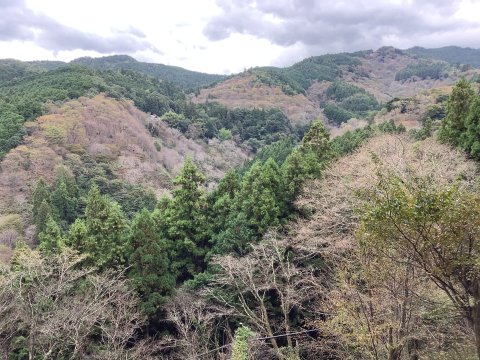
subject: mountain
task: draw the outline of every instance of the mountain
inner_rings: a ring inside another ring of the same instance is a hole
[[[141,74],[149,76],[163,81],[167,81],[185,90],[193,90],[199,87],[207,86],[227,78],[225,75],[208,74],[189,70],[179,67],[153,63],[142,62],[138,61],[132,57],[125,55],[113,55],[99,58],[85,57],[75,59],[68,63],[57,61],[32,61],[28,63],[47,70],[53,70],[68,64],[73,64],[85,66],[93,69],[104,70],[131,70]]]
[[[415,47],[407,49],[406,52],[422,57],[427,58],[445,61],[453,65],[467,65],[475,67],[480,67],[480,49],[466,48],[455,46],[447,46],[445,47],[429,49],[421,47]]]
[[[71,63],[0,61],[0,339],[0,358],[86,358],[184,359],[207,355],[212,358],[318,359],[377,358],[474,359],[479,341],[480,318],[470,315],[479,310],[480,294],[471,281],[479,278],[480,197],[478,193],[478,161],[480,157],[480,121],[479,70],[389,47],[378,50],[314,56],[286,68],[258,67],[218,81],[215,85],[191,92],[157,76],[167,76],[161,66],[150,67],[127,56],[79,59]]]
[[[215,101],[232,108],[239,107],[276,107],[281,109],[294,124],[306,124],[318,117],[326,119],[332,124],[340,124],[352,118],[367,118],[382,106],[380,105],[397,97],[412,97],[420,91],[452,85],[462,76],[469,78],[479,75],[479,71],[475,69],[458,69],[447,62],[434,59],[420,58],[405,51],[391,47],[384,47],[374,51],[365,51],[353,53],[332,54],[312,57],[285,68],[267,67],[250,69],[243,73],[232,77],[212,87],[201,89],[199,93],[191,97],[192,101],[199,103]]]

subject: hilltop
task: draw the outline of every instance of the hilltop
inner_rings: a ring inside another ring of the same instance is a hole
[[[420,57],[409,52],[389,47],[385,47],[377,50],[317,56],[306,59],[286,68],[267,67],[263,68],[253,68],[209,88],[201,89],[199,93],[192,97],[192,101],[199,103],[215,101],[230,107],[279,107],[293,123],[305,124],[319,117],[326,119],[329,123],[338,125],[352,118],[367,118],[385,103],[397,97],[413,97],[421,90],[428,90],[452,85],[462,76],[469,78],[479,75],[479,70],[455,66],[445,61]]]
[[[149,76],[162,81],[167,81],[185,90],[191,90],[199,87],[206,86],[225,79],[227,76],[223,75],[209,74],[188,70],[180,67],[161,64],[143,62],[139,61],[128,55],[115,55],[97,58],[87,57],[77,58],[68,63],[57,61],[32,61],[27,63],[46,70],[53,70],[71,64],[75,64],[85,66],[93,69],[106,70],[131,70],[141,74]]]

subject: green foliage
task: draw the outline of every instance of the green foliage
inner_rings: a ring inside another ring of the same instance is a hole
[[[85,215],[86,237],[80,245],[81,248],[90,255],[90,261],[96,266],[101,269],[108,268],[114,266],[125,264],[127,260],[127,249],[126,232],[128,229],[126,220],[120,207],[117,203],[111,201],[105,195],[101,195],[98,187],[94,184],[88,194]],[[69,242],[73,242],[71,238]]]
[[[25,135],[25,130],[23,126],[23,119],[20,115],[8,110],[3,109],[0,105],[0,158],[9,150],[20,144],[24,135]]]
[[[222,141],[228,140],[232,139],[232,134],[231,130],[226,129],[224,128],[219,129],[218,138]]]
[[[64,246],[65,240],[61,230],[59,226],[52,216],[48,216],[46,223],[45,229],[39,234],[39,241],[38,250],[46,256],[50,256],[54,254],[59,254]]]
[[[75,197],[71,197],[68,191],[67,185],[65,181],[61,180],[57,182],[54,190],[51,195],[51,204],[55,209],[57,214],[60,221],[68,224],[74,221],[77,216],[77,200]]]
[[[293,136],[295,132],[288,118],[278,109],[247,109],[241,108],[229,109],[224,106],[217,103],[207,103],[194,106],[193,104],[186,104],[182,111],[182,115],[171,115],[175,120],[166,122],[170,125],[185,133],[187,132],[189,125],[194,124],[199,125],[203,130],[203,138],[210,138],[219,137],[219,129],[227,130],[231,132],[233,139],[239,143],[246,142],[252,145],[254,151],[263,146],[288,137]]]
[[[342,135],[335,138],[331,141],[330,146],[330,150],[332,154],[332,157],[337,158],[352,153],[362,145],[364,141],[372,137],[375,132],[375,128],[371,126],[367,126],[362,128],[356,129],[352,131],[348,131]]]
[[[466,119],[468,115],[473,98],[474,92],[471,86],[464,77],[455,86],[452,91],[452,92],[447,101],[447,115],[439,132],[439,138],[444,142],[457,146],[461,146],[466,130]]]
[[[462,317],[469,323],[475,334],[478,352],[480,319],[478,316],[480,296],[476,284],[480,275],[479,263],[480,259],[480,199],[478,193],[462,189],[457,186],[439,186],[429,177],[419,177],[412,172],[402,177],[379,171],[378,180],[373,189],[364,193],[365,206],[361,211],[361,225],[359,234],[365,253],[375,253],[379,257],[403,263],[422,270],[432,283],[445,293]]]
[[[327,97],[335,102],[335,104],[327,103],[324,107],[325,115],[332,121],[338,124],[346,121],[352,117],[363,117],[367,115],[369,111],[376,110],[379,108],[379,104],[373,95],[369,93],[365,90],[354,85],[336,80],[327,89],[326,93]]]
[[[330,121],[331,121],[338,125],[349,120],[350,119],[356,117],[354,113],[344,109],[332,103],[328,103],[324,105],[324,113]]]
[[[406,129],[403,124],[396,126],[396,125],[392,118],[388,121],[386,121],[382,123],[378,124],[378,129],[383,132],[386,133],[399,134],[403,133],[407,130]]]
[[[346,66],[352,69],[362,63],[356,57],[351,54],[336,54],[334,55],[328,54],[323,56],[312,57],[301,61],[287,68],[282,69],[270,67],[262,68],[257,68],[252,70],[257,76],[258,81],[270,86],[280,86],[285,94],[289,95],[293,95],[301,93],[305,93],[313,81],[334,81],[340,75],[341,71],[340,66]]]
[[[14,80],[24,77],[38,74],[44,71],[43,69],[37,66],[24,62],[16,60],[10,59],[2,59],[0,62],[0,84]]]
[[[366,93],[365,90],[354,85],[341,81],[336,80],[328,87],[325,94],[329,98],[336,101],[341,101],[349,97],[358,93]]]
[[[81,65],[100,70],[128,70],[143,74],[165,82],[169,82],[185,90],[189,90],[209,85],[227,78],[227,76],[223,75],[208,74],[187,70],[179,67],[153,63],[138,62],[132,57],[125,55],[115,55],[106,57],[96,58],[84,57],[73,60],[72,63]]]
[[[49,200],[50,193],[48,187],[43,178],[40,178],[37,183],[34,190],[33,195],[32,203],[33,205],[33,218],[36,219],[38,215],[39,209],[44,200]]]
[[[396,81],[401,81],[406,80],[414,76],[423,79],[429,78],[434,79],[438,79],[444,77],[447,73],[447,68],[446,64],[438,62],[434,63],[424,62],[408,64],[405,68],[396,73],[395,78]]]
[[[129,235],[129,265],[128,276],[139,293],[142,303],[142,307],[147,314],[152,315],[156,313],[159,307],[165,302],[166,298],[172,291],[175,285],[175,278],[170,267],[170,259],[171,243],[161,237],[161,232],[158,231],[151,213],[147,210],[143,208],[135,217],[132,222]]]
[[[253,332],[247,326],[242,326],[236,330],[233,344],[232,351],[231,360],[249,360],[249,342],[253,337]]]
[[[47,199],[44,199],[40,205],[38,206],[34,220],[36,227],[36,233],[38,234],[42,232],[46,229],[47,222],[49,218],[55,215],[55,213],[52,207]]]
[[[160,233],[162,237],[173,244],[172,257],[172,268],[177,274],[178,281],[183,281],[190,278],[195,274],[204,270],[205,262],[209,234],[206,213],[207,206],[205,194],[202,188],[206,180],[204,175],[199,172],[197,168],[190,159],[187,159],[179,175],[175,178],[174,183],[176,187],[173,191],[173,196],[171,200],[164,200],[159,203],[159,209],[156,213],[155,219]]]
[[[462,147],[476,160],[480,160],[480,96],[476,95],[472,103],[467,117],[465,122],[466,130],[463,139]]]
[[[418,47],[414,47],[408,50],[408,52],[422,57],[440,60],[445,61],[449,63],[454,65],[461,64],[471,65],[475,67],[480,67],[480,50],[476,49],[468,48],[464,48],[456,46],[447,46],[439,48],[429,49]]]

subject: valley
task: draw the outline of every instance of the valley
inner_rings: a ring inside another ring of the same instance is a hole
[[[0,359],[202,359],[278,359],[283,360],[318,359],[475,359],[480,348],[478,305],[480,210],[478,174],[480,155],[480,50],[452,47],[432,49],[383,47],[375,50],[312,56],[287,67],[255,67],[230,76],[206,74],[168,65],[140,62],[127,55],[79,58],[69,62],[0,60]]]

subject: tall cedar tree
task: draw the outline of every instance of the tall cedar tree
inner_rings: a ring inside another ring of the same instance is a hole
[[[476,96],[472,103],[466,122],[467,129],[466,132],[463,145],[464,149],[468,151],[471,156],[477,160],[480,160],[480,96]]]
[[[59,254],[64,247],[65,241],[62,231],[56,221],[49,215],[47,219],[45,229],[39,235],[39,244],[38,248],[44,255],[48,256],[52,255]]]
[[[35,222],[37,221],[37,217],[39,212],[39,209],[44,200],[45,200],[49,201],[50,193],[47,185],[43,178],[40,178],[37,183],[34,190],[32,204],[33,202],[33,217]]]
[[[466,121],[474,95],[474,91],[468,81],[463,77],[454,87],[451,94],[448,99],[447,104],[447,115],[442,124],[439,134],[440,139],[444,142],[457,146],[461,146],[464,141],[466,129]]]
[[[205,266],[205,256],[208,250],[209,228],[207,221],[207,204],[204,190],[202,188],[206,179],[199,171],[193,163],[191,159],[187,159],[179,175],[175,178],[174,183],[176,187],[173,191],[173,198],[169,201],[165,201],[159,206],[163,207],[163,211],[157,214],[157,221],[160,231],[165,238],[172,242],[173,251],[172,256],[173,261],[172,268],[176,271],[178,276],[177,280],[181,282],[204,270]]]
[[[120,207],[117,203],[111,201],[105,196],[100,194],[99,188],[94,184],[90,190],[87,197],[87,204],[85,212],[85,223],[87,231],[87,235],[84,246],[85,251],[90,254],[92,262],[101,269],[124,264],[126,261],[127,244],[126,239],[127,223]]]
[[[140,295],[142,302],[142,307],[148,315],[152,315],[156,313],[158,307],[164,303],[168,295],[170,295],[175,285],[175,280],[170,268],[169,252],[170,244],[161,234],[157,229],[151,213],[147,210],[143,208],[135,217],[132,222],[129,237],[130,252],[129,263],[129,276]]]

